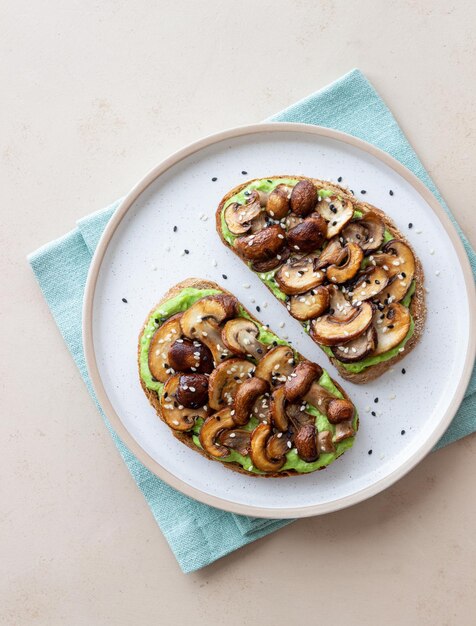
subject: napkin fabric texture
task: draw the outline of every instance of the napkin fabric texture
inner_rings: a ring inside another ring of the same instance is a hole
[[[109,424],[95,397],[85,362],[82,343],[82,305],[85,283],[94,250],[109,219],[120,203],[120,199],[108,207],[78,221],[75,229],[57,240],[47,244],[29,256],[29,261],[60,331],[128,469],[146,499],[151,511],[167,540],[183,572],[188,573],[201,568],[236,549],[270,533],[292,521],[258,519],[227,513],[200,503],[181,494],[164,483],[141,464],[122,443]],[[330,127],[361,138],[389,153],[417,175],[434,194],[451,217],[465,246],[473,271],[476,276],[476,254],[454,220],[432,181],[389,110],[361,72],[353,70],[334,83],[272,117],[269,121],[300,122]],[[476,430],[476,376],[474,372],[464,400],[454,420],[437,447],[450,443]]]

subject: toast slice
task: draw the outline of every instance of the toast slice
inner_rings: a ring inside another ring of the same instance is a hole
[[[359,422],[357,411],[345,392],[321,367],[306,360],[247,311],[230,292],[213,282],[191,277],[172,287],[150,312],[139,335],[138,360],[140,382],[145,394],[161,420],[168,425],[177,439],[206,458],[224,463],[227,468],[252,477],[288,477],[323,469],[352,446]],[[223,339],[216,344],[215,332]]]
[[[377,378],[403,358],[414,348],[422,335],[426,314],[423,267],[412,246],[390,217],[378,208],[359,200],[347,189],[337,184],[317,179],[288,175],[250,180],[232,189],[221,201],[216,212],[216,227],[222,242],[243,260],[281,302],[326,353],[343,378],[358,384],[366,383]]]

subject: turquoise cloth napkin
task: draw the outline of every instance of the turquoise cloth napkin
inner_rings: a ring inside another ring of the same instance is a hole
[[[29,256],[29,261],[54,318],[64,339],[129,471],[144,495],[153,515],[166,538],[183,572],[192,572],[205,566],[236,549],[270,533],[292,520],[265,520],[230,514],[197,502],[179,493],[161,481],[141,464],[124,445],[112,429],[95,398],[85,363],[82,342],[81,319],[83,292],[92,255],[108,220],[119,205],[118,201],[109,207],[78,221],[75,229],[61,238],[46,245]],[[449,210],[389,110],[366,79],[357,69],[332,84],[273,117],[271,121],[303,122],[335,128],[366,140],[394,156],[417,175],[436,196],[450,216]],[[443,446],[476,430],[476,375],[474,371],[472,379],[457,415],[437,447]],[[476,273],[476,256],[464,235],[455,223],[469,257],[474,272]]]

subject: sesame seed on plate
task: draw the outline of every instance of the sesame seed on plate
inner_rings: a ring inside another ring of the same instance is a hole
[[[440,274],[440,270],[436,270],[435,273],[436,276],[439,276]]]

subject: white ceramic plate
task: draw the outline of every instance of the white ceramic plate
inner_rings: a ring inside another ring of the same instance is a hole
[[[417,464],[444,433],[460,403],[469,378],[475,353],[474,306],[474,285],[466,255],[452,225],[437,202],[421,182],[390,156],[353,137],[324,128],[293,124],[262,124],[230,130],[204,139],[176,153],[148,174],[129,194],[106,229],[92,263],[86,291],[84,314],[84,341],[88,367],[98,399],[122,440],[150,470],[174,487],[203,502],[237,513],[278,518],[306,516],[333,511],[363,500],[385,489]],[[175,440],[149,404],[139,384],[136,360],[137,338],[147,314],[170,286],[188,277],[200,277],[221,283],[254,312],[257,305],[262,309],[256,316],[281,335],[287,335],[304,356],[321,364],[345,387],[360,411],[361,425],[354,447],[324,471],[283,480],[261,479],[232,472],[221,464],[207,460]],[[327,358],[242,262],[223,246],[215,230],[214,213],[223,194],[244,180],[279,174],[295,174],[337,181],[338,176],[359,196],[389,213],[414,246],[426,273],[428,317],[422,342],[397,367],[369,385],[359,386],[341,380]]]

